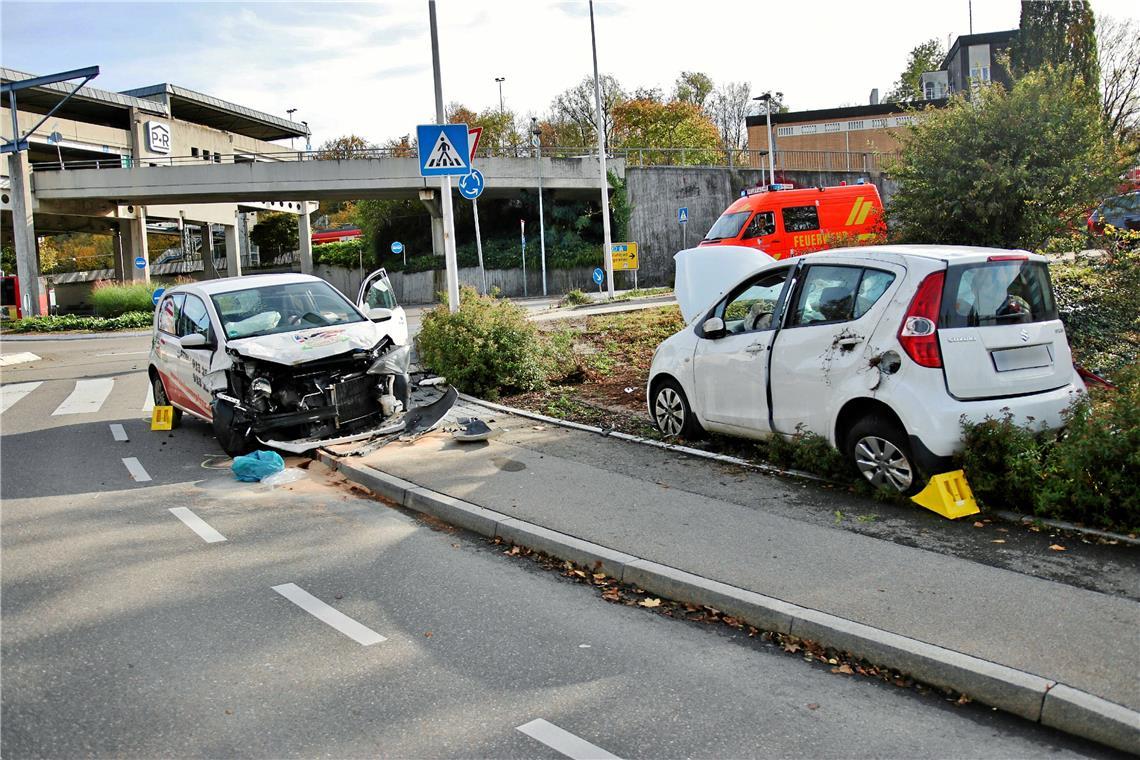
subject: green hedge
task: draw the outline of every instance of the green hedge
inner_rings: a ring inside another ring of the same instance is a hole
[[[353,239],[322,244],[313,246],[313,253],[314,263],[325,265],[356,269],[363,263],[371,267],[372,257],[365,246],[362,238]]]
[[[151,328],[154,312],[132,311],[112,318],[93,316],[62,315],[24,318],[4,325],[4,331],[17,333],[38,332],[87,331],[100,332],[130,329]]]
[[[92,292],[91,297],[96,315],[100,317],[116,317],[131,312],[153,312],[154,308],[152,295],[155,285],[143,283],[129,284],[116,284],[109,283],[96,285]]]

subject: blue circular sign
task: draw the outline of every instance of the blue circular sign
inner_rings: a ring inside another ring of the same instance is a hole
[[[399,254],[403,253],[404,249],[404,245],[400,241],[395,241],[391,243],[390,249],[393,254]]]
[[[467,199],[472,200],[477,199],[484,189],[484,178],[482,174],[479,170],[472,168],[470,173],[461,177],[458,183],[458,188],[462,196]]]
[[[603,268],[596,268],[593,271],[592,278],[596,285],[601,285],[604,279],[605,275]]]
[[[141,256],[135,258],[134,263],[135,267],[139,269],[145,269],[147,265],[147,262],[145,258]]]
[[[165,291],[164,288],[160,287],[155,290],[152,295],[152,300],[153,304],[157,305],[162,296]]]

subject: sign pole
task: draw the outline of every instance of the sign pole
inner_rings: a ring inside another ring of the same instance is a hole
[[[606,153],[604,125],[598,69],[594,18],[593,0],[589,1],[594,79],[595,111],[599,160],[603,232],[603,252],[607,278],[608,294],[611,300],[614,296],[614,279],[611,246],[612,242],[611,233],[608,188],[608,178],[606,168]]]
[[[478,261],[482,282],[482,292],[485,296],[488,292],[487,279],[484,264],[481,242],[481,236],[477,199],[472,200],[477,249]]]
[[[441,201],[444,231],[445,277],[447,286],[449,312],[454,313],[459,310],[459,291],[455,242],[455,235],[450,176],[445,175],[441,177]],[[445,117],[442,92],[436,8],[436,0],[428,0],[433,66],[435,103],[437,124],[445,124]]]
[[[527,288],[526,265],[526,259],[525,261],[526,251],[525,224],[525,220],[520,220],[521,239],[522,251],[522,267],[523,283],[524,297],[528,296]]]

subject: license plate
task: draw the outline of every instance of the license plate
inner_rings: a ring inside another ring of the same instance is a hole
[[[1048,344],[1039,345],[992,351],[991,355],[996,371],[1001,372],[1021,370],[1051,366],[1053,362],[1052,353]]]

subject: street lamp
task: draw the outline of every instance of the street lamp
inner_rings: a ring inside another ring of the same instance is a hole
[[[505,77],[495,77],[495,81],[498,85],[499,89],[500,109],[500,115],[503,116],[504,114],[504,110],[502,90],[502,84],[505,80]]]
[[[593,0],[589,0],[595,103],[595,113],[599,158],[600,183],[603,229],[603,259],[606,273],[608,297],[614,299],[614,283],[608,187],[608,180],[606,168],[605,138],[600,86],[598,70]]]
[[[536,148],[537,164],[540,234],[540,248],[543,297],[547,295],[547,286],[544,229],[544,222],[542,178],[541,130],[536,117],[531,118],[531,144]]]
[[[299,109],[295,108],[290,108],[286,109],[288,115],[291,122],[293,121],[293,114]],[[291,135],[290,144],[291,150],[294,146],[294,139]]]
[[[769,159],[769,184],[775,184],[774,167],[774,147],[771,128],[771,102],[773,98],[780,99],[783,97],[783,93],[777,92],[774,97],[770,91],[753,98],[753,100],[764,102],[766,114],[768,155]]]

